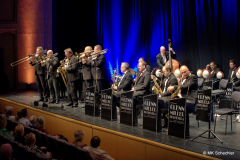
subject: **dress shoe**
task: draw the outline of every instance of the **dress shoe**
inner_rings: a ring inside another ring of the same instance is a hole
[[[78,104],[75,104],[71,107],[78,107]]]
[[[44,99],[43,102],[48,102],[48,99]]]
[[[55,103],[55,100],[52,100],[48,103]]]
[[[70,103],[65,104],[65,106],[72,106],[74,104],[70,102]]]
[[[54,103],[59,104],[59,100],[55,100],[57,101]]]
[[[43,101],[44,99],[45,98],[41,98],[37,101]]]

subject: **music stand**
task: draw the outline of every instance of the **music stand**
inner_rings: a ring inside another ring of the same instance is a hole
[[[207,130],[194,138],[190,141],[192,141],[198,138],[199,136],[200,138],[203,134],[208,133],[208,139],[212,139],[216,137],[222,144],[223,142],[211,129],[211,117],[209,112],[209,119],[208,126],[208,130]],[[208,104],[209,110],[210,111],[211,110],[210,107],[214,100],[213,100]],[[214,137],[210,137],[210,132],[213,136]],[[203,137],[201,138],[205,138],[207,137]]]

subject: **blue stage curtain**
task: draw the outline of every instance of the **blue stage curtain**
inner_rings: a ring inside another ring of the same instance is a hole
[[[168,38],[172,38],[172,45],[177,54],[177,60],[183,64],[189,66],[190,70],[195,71],[200,68],[203,69],[210,61],[215,61],[227,77],[229,66],[229,60],[234,59],[238,60],[240,57],[238,53],[239,41],[239,12],[237,8],[240,2],[236,0],[179,0],[154,0],[150,1],[144,0],[117,1],[103,0],[98,0],[96,5],[97,37],[98,43],[109,49],[109,53],[106,54],[107,68],[120,68],[120,62],[126,62],[130,63],[130,67],[136,69],[138,58],[142,57],[146,58],[147,63],[153,68],[157,67],[156,56],[159,52],[160,46],[165,46],[168,51],[167,42]]]

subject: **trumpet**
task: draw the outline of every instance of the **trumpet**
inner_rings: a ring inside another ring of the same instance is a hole
[[[37,53],[35,53],[31,55],[30,54],[26,57],[16,61],[10,64],[12,67],[20,64],[26,61],[29,61],[27,60],[34,58],[32,57],[37,57],[39,53],[38,51]],[[43,53],[46,53],[47,51],[48,50],[43,50]]]
[[[76,57],[79,57],[80,60],[80,58],[89,57],[89,54],[95,51],[93,50],[89,51],[83,52],[80,53],[77,53],[78,56]]]

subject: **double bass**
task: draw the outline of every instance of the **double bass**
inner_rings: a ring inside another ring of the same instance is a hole
[[[172,59],[171,54],[170,47],[171,49],[171,39],[168,39],[168,46],[169,56],[169,60],[165,63],[165,67],[170,67],[173,74],[175,71],[175,70],[180,68],[181,67],[181,63],[176,60]]]

